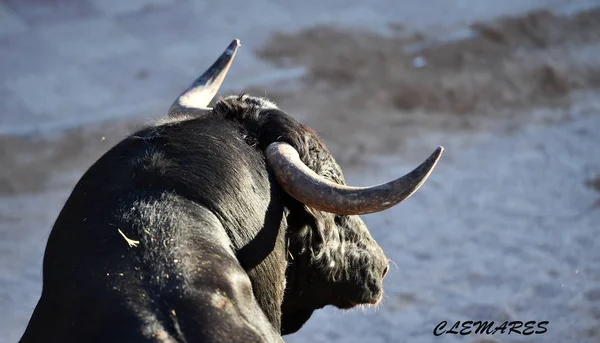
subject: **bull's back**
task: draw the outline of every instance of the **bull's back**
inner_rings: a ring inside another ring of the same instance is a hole
[[[266,199],[252,199],[243,189],[263,195],[268,191],[268,178],[259,156],[240,139],[230,137],[227,144],[220,144],[226,134],[213,132],[195,145],[191,137],[170,138],[164,135],[148,132],[128,138],[107,153],[86,172],[76,186],[60,214],[50,235],[44,258],[44,277],[43,292],[21,342],[135,342],[218,341],[226,335],[228,341],[277,341],[281,339],[268,322],[253,296],[250,280],[230,249],[231,243],[222,224],[229,212],[241,211],[248,196],[255,206],[267,207]],[[215,305],[215,295],[224,291],[233,307],[224,307],[230,313]],[[224,269],[240,283],[232,287],[222,273]],[[201,261],[213,261],[216,265],[204,270],[196,266]],[[214,214],[213,208],[219,208],[222,213]],[[243,162],[235,164],[236,155]],[[248,216],[251,221],[253,212],[249,211]]]

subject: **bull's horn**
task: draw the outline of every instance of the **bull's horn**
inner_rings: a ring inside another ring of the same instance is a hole
[[[299,201],[315,209],[342,215],[356,215],[372,213],[382,211],[396,205],[416,192],[429,176],[443,152],[443,147],[439,147],[419,166],[407,174],[393,181],[380,185],[368,187],[351,187],[334,183],[318,175],[302,162],[297,151],[291,146],[285,143],[271,143],[266,150],[266,158],[276,177],[279,184],[286,192]]]
[[[240,40],[234,39],[227,48],[216,61],[179,96],[171,106],[169,110],[169,115],[175,115],[187,109],[209,109],[208,105],[217,93],[228,71],[238,49],[240,45]]]

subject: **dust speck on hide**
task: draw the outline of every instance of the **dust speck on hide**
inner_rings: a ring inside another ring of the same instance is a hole
[[[218,290],[217,291],[211,295],[211,305],[215,308],[223,310],[227,310],[227,309],[231,304],[230,305],[230,300],[223,294]]]

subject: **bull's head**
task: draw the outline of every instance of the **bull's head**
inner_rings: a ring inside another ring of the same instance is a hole
[[[329,305],[347,309],[360,304],[377,304],[382,296],[382,281],[388,270],[388,260],[358,215],[382,211],[396,205],[416,192],[431,173],[443,151],[439,146],[420,166],[402,177],[387,183],[370,187],[351,187],[346,185],[341,169],[322,141],[314,131],[298,123],[267,100],[248,96],[235,97],[237,106],[249,108],[259,116],[270,117],[268,128],[247,127],[249,133],[259,137],[257,147],[262,149],[266,160],[279,185],[290,197],[287,205],[288,243],[286,255],[289,259],[286,294],[282,306],[282,334],[296,332],[308,319],[314,310]],[[218,103],[214,111],[208,106],[221,85],[239,46],[239,40],[234,40],[212,66],[201,76],[174,102],[169,111],[170,117],[182,114],[219,112],[227,117],[231,106]],[[258,130],[280,130],[284,132],[252,132]],[[274,123],[285,122],[285,130]],[[225,102],[234,97],[221,100]]]

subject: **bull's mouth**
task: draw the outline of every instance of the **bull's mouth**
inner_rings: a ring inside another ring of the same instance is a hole
[[[342,303],[337,305],[338,308],[343,309],[350,309],[359,306],[367,305],[370,306],[376,306],[380,304],[383,297],[383,291],[381,288],[377,288],[374,292],[372,288],[365,288],[364,292],[358,297],[354,299],[346,299]]]
[[[356,305],[370,305],[374,306],[380,304],[381,301],[383,297],[383,292],[379,292],[379,294],[375,297],[374,297],[367,299],[361,303]]]
[[[374,301],[367,302],[368,305],[379,305],[381,302],[383,298],[383,292],[380,292],[380,293],[377,299]]]
[[[360,306],[365,306],[363,305],[372,306],[376,306],[380,304],[382,299],[382,294],[380,297],[374,300],[363,301],[357,302],[352,301],[348,301],[347,304],[341,306],[337,306],[341,309],[351,309]]]

